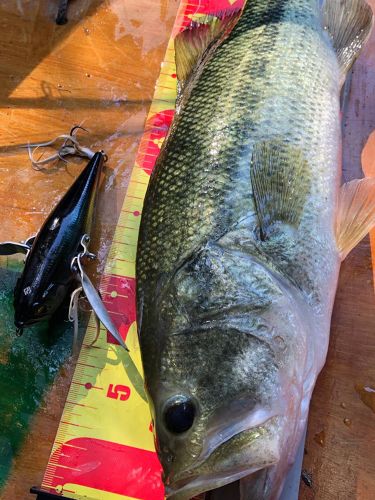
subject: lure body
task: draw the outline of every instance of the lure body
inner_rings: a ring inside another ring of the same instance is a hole
[[[17,283],[14,294],[15,324],[18,329],[51,317],[71,290],[76,278],[71,269],[72,260],[79,252],[81,239],[84,234],[90,234],[96,196],[104,159],[103,153],[97,152],[92,158],[73,184],[50,214],[37,235],[26,258],[24,270]]]

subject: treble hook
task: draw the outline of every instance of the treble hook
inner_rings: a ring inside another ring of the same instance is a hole
[[[94,286],[84,271],[81,261],[82,257],[95,258],[95,255],[89,252],[87,245],[90,240],[89,236],[86,234],[82,236],[80,244],[84,250],[79,253],[71,260],[71,269],[77,276],[82,285],[83,291],[95,314],[97,315],[101,322],[105,327],[126,351],[129,351],[125,343],[109,315],[102,300]]]
[[[69,135],[73,136],[75,131],[76,130],[80,129],[88,133],[88,130],[80,125],[76,125],[70,130],[70,134]]]
[[[42,166],[58,159],[67,163],[67,161],[64,157],[71,155],[75,155],[91,159],[94,156],[95,152],[88,148],[81,145],[76,136],[76,131],[80,129],[88,132],[85,128],[80,125],[76,125],[71,129],[69,134],[62,134],[49,141],[39,143],[29,144],[27,145],[29,157],[32,164],[35,169],[40,170]],[[61,139],[63,142],[57,152],[43,159],[35,160],[33,154],[38,148],[43,147],[51,146]],[[31,148],[35,148],[33,152]]]

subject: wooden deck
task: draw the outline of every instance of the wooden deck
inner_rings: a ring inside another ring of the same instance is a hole
[[[155,84],[178,5],[178,0],[78,0],[71,2],[68,25],[60,26],[53,24],[58,1],[28,0],[3,0],[0,4],[0,128],[0,240],[19,240],[35,233],[54,203],[68,187],[81,168],[82,162],[74,162],[53,175],[32,171],[25,151],[19,148],[19,144],[47,139],[69,130],[73,124],[81,123],[90,131],[81,138],[88,145],[105,149],[110,158],[105,185],[102,191],[101,216],[96,238],[101,250],[101,259],[105,257],[125,191]],[[375,309],[371,246],[367,237],[343,264],[333,317],[330,348],[327,363],[320,377],[312,400],[304,466],[312,478],[312,488],[301,482],[300,499],[334,500],[369,500],[375,498],[375,412],[361,400],[356,387],[375,387]],[[375,175],[375,136],[368,138],[375,127],[375,34],[354,69],[350,98],[344,118],[344,147],[343,172],[345,180],[361,176],[361,158],[367,174]],[[28,437],[16,459],[10,477],[0,498],[20,500],[31,498],[28,492],[30,486],[40,484],[68,389],[72,365],[68,363],[61,371],[34,420]],[[371,4],[375,10],[375,0]]]

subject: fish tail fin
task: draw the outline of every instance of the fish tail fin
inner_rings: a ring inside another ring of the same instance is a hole
[[[369,177],[362,179],[357,179],[344,184],[340,190],[338,204],[338,210],[336,222],[336,240],[341,259],[344,260],[350,252],[366,235],[375,225],[375,177]]]
[[[354,63],[360,53],[362,48],[370,36],[374,21],[371,7],[367,4],[365,0],[324,0],[322,7],[323,19],[324,28],[328,31],[332,39],[333,45],[337,55],[341,71],[343,84],[346,75]]]

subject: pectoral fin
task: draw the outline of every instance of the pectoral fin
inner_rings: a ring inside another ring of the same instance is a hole
[[[236,10],[229,13],[213,15],[204,17],[199,22],[193,21],[190,26],[176,36],[174,43],[175,47],[176,75],[179,81],[182,85],[186,82],[208,47],[216,40],[230,31],[240,16],[241,10]]]
[[[344,260],[350,252],[366,235],[375,225],[375,178],[367,178],[354,180],[343,185],[340,190],[338,204],[338,211],[336,221],[336,240],[341,259]]]
[[[257,211],[262,238],[266,239],[270,234],[273,225],[278,222],[298,228],[306,200],[310,189],[311,179],[309,166],[301,150],[288,144],[284,140],[275,139],[271,141],[266,141],[255,144],[253,151],[250,170],[252,187]]]
[[[322,7],[323,19],[324,28],[328,31],[332,39],[333,45],[337,55],[342,75],[342,84],[347,73],[355,61],[370,35],[373,25],[373,15],[371,7],[367,4],[365,0],[325,0]]]

